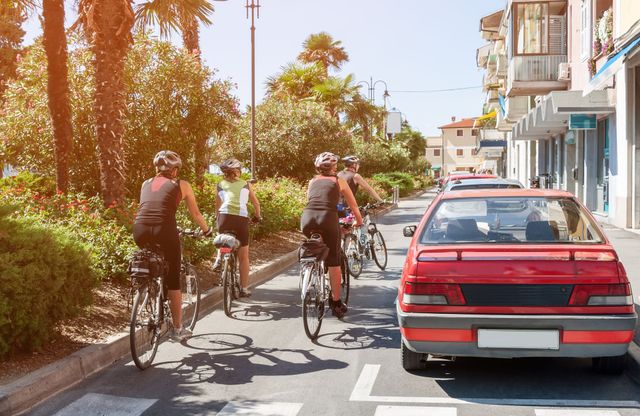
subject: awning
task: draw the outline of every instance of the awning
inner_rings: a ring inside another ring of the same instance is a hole
[[[433,166],[432,164],[431,169],[432,170],[441,170],[441,166],[437,165]]]
[[[475,119],[473,127],[475,128],[475,127],[483,125],[488,120],[496,118],[497,114],[496,110],[495,109],[490,112],[482,116],[478,117]]]
[[[607,60],[607,61],[593,77],[584,91],[583,93],[584,97],[593,91],[603,89],[611,77],[617,73],[622,67],[625,61],[625,57],[640,43],[640,37],[638,37],[617,53]]]
[[[479,143],[479,148],[486,148],[493,147],[506,148],[507,144],[507,140],[480,140]]]
[[[484,68],[486,67],[489,56],[493,48],[493,44],[486,44],[481,47],[477,49],[476,58],[477,66],[480,68]]]
[[[582,91],[553,91],[546,96],[531,110],[512,127],[512,140],[538,140],[551,138],[567,131],[569,117],[573,114],[610,114],[615,111],[615,107],[608,103],[607,91],[597,90],[584,97]]]
[[[498,98],[501,112],[502,116],[504,117],[506,113],[506,103],[505,98],[502,94],[498,94]]]

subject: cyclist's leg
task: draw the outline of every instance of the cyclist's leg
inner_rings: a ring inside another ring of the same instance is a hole
[[[168,264],[168,272],[165,278],[165,284],[168,289],[168,295],[174,328],[178,329],[182,329],[182,296],[180,288],[180,264],[181,260],[180,243],[178,232],[176,228],[171,226],[163,226],[158,234],[158,240],[163,250],[165,259]]]
[[[219,219],[219,229],[222,232],[232,232],[240,242],[240,247],[238,250],[238,257],[240,281],[242,291],[248,293],[250,264],[249,259],[249,251],[248,247],[249,239],[249,219],[246,217],[229,214],[220,214]]]
[[[341,282],[340,260],[341,250],[341,236],[340,227],[337,221],[333,222],[329,216],[323,221],[322,236],[325,243],[329,249],[329,253],[325,261],[325,265],[328,266],[331,285],[332,299],[334,301],[340,300]]]

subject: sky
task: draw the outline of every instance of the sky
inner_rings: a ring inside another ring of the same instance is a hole
[[[261,0],[260,17],[256,22],[256,102],[263,101],[266,78],[279,72],[282,66],[295,60],[302,48],[302,44],[309,34],[325,31],[341,42],[351,58],[338,73],[343,76],[353,72],[356,81],[385,81],[390,93],[386,108],[396,108],[411,125],[427,136],[439,134],[438,126],[449,123],[452,116],[460,118],[480,115],[484,96],[481,89],[482,73],[476,66],[475,59],[476,49],[483,44],[479,31],[479,18],[505,7],[505,0]],[[250,20],[246,19],[245,0],[214,1],[213,25],[201,28],[200,36],[203,59],[207,65],[217,70],[217,77],[232,80],[237,86],[234,94],[238,97],[243,108],[251,102]],[[27,33],[24,44],[28,45],[42,32],[37,16],[32,16],[26,24]],[[376,104],[382,105],[384,84],[380,82],[376,84]],[[75,16],[72,6],[75,2],[68,1],[67,26],[71,25]],[[406,91],[439,90],[476,87],[457,91],[423,93]],[[172,40],[180,45],[180,36],[174,35]],[[362,92],[368,94],[364,86]]]

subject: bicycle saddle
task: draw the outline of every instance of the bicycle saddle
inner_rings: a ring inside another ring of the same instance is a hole
[[[214,238],[213,243],[217,248],[225,247],[233,249],[237,249],[240,245],[240,241],[232,234],[228,233],[220,233]]]
[[[329,249],[325,243],[323,242],[321,238],[313,238],[317,235],[312,233],[311,237],[302,243],[299,248],[298,255],[299,259],[314,259],[317,261],[321,261],[325,260],[329,253]]]

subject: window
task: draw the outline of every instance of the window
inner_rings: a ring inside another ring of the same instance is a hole
[[[457,149],[456,152],[457,156],[460,157],[464,156],[464,150],[462,149]]]
[[[434,149],[434,156],[440,156],[440,149]]]
[[[463,131],[462,129],[458,129],[457,132],[457,136],[463,136]]]
[[[514,27],[515,55],[540,54],[548,54],[548,11],[549,3],[520,3],[514,5],[514,12],[516,21]]]
[[[473,148],[471,152],[472,155],[475,156],[478,154],[478,149],[474,148]]]
[[[478,129],[472,129],[471,134],[471,135],[475,137],[478,136]]]
[[[591,51],[591,38],[592,34],[590,20],[590,9],[591,7],[590,0],[582,0],[580,5],[581,19],[581,23],[580,27],[581,31],[581,58],[583,61],[590,57]]]

